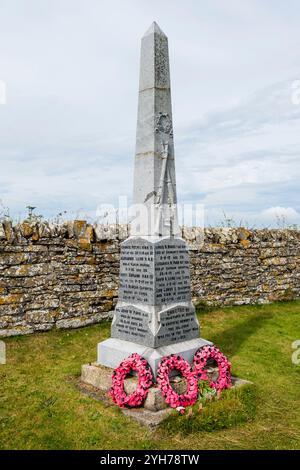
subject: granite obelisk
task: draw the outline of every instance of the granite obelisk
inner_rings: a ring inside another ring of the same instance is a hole
[[[139,96],[134,177],[134,186],[133,203],[144,209],[143,213],[144,217],[140,216],[137,224],[132,225],[131,235],[179,236],[175,171],[171,97],[168,46],[168,40],[155,21],[142,38],[141,50]]]
[[[199,337],[199,326],[191,299],[188,250],[185,241],[180,237],[178,225],[173,133],[168,46],[168,39],[155,22],[142,38],[141,52],[138,114],[134,176],[134,202],[136,209],[136,216],[131,225],[131,236],[121,244],[119,296],[113,319],[110,338],[98,345],[98,364],[114,368],[124,359],[135,352],[147,359],[155,376],[160,358],[170,354],[180,354],[187,360],[191,361],[196,350],[208,342]]]

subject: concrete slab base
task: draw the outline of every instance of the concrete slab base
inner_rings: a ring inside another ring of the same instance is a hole
[[[154,385],[149,391],[147,398],[144,403],[143,407],[131,409],[127,408],[121,409],[124,414],[134,419],[140,423],[149,427],[155,427],[173,411],[165,402],[158,387]],[[78,387],[85,393],[101,401],[108,401],[108,392],[111,386],[112,369],[104,367],[96,363],[88,364],[82,366],[81,380]],[[185,381],[179,377],[173,377],[170,380],[174,389],[180,394],[185,391]],[[137,377],[133,376],[126,379],[124,386],[126,393],[130,394],[135,390],[137,383]],[[248,381],[233,377],[232,384],[234,388],[251,383]]]
[[[158,411],[152,411],[143,407],[138,408],[124,408],[120,411],[126,416],[135,420],[140,424],[148,427],[154,430],[173,410],[172,408],[168,407]],[[81,382],[78,383],[78,387],[81,392],[91,397],[96,400],[106,404],[108,406],[115,406],[109,397],[107,392],[102,391],[96,388],[91,385]]]
[[[205,345],[211,345],[212,343],[202,338],[197,338],[156,348],[151,348],[129,341],[114,338],[110,338],[98,344],[97,364],[114,369],[125,359],[129,357],[133,353],[137,353],[148,361],[155,379],[156,377],[158,365],[162,358],[169,355],[174,354],[182,356],[187,361],[191,363],[193,360],[194,355],[198,349]]]
[[[112,369],[104,367],[94,362],[93,364],[82,365],[81,382],[88,384],[103,392],[108,392],[111,386]],[[149,390],[148,395],[144,403],[143,409],[156,412],[167,408],[167,406],[159,388],[154,384]],[[124,388],[127,394],[133,393],[137,385],[137,376],[127,377],[124,384]],[[179,377],[172,377],[170,380],[174,389],[180,394],[184,392],[185,388],[185,381]]]

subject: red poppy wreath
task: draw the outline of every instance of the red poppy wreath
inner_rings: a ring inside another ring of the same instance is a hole
[[[112,386],[109,393],[115,403],[122,408],[126,406],[131,407],[136,407],[142,405],[146,398],[153,379],[151,370],[148,362],[139,355],[135,353],[128,358],[122,361],[118,367],[114,371],[112,377]],[[131,371],[136,371],[138,374],[138,384],[136,390],[131,394],[127,395],[124,389],[124,381],[126,377]]]
[[[196,376],[189,363],[184,360],[181,356],[171,355],[170,356],[164,357],[161,362],[158,369],[157,379],[158,385],[165,400],[172,408],[184,408],[193,404],[197,401],[198,393],[198,382]],[[169,375],[172,370],[176,370],[180,372],[182,376],[186,379],[187,385],[187,389],[185,393],[181,394],[176,393],[170,383]]]
[[[194,369],[196,373],[198,380],[203,380],[208,381],[210,387],[220,391],[227,388],[231,387],[231,364],[227,358],[217,347],[208,345],[203,347],[198,350],[194,356]],[[219,375],[216,381],[210,380],[207,374],[205,367],[209,359],[213,359],[217,363],[219,371]]]

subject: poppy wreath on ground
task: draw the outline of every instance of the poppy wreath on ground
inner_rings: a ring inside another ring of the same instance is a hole
[[[199,349],[194,356],[194,369],[196,373],[198,380],[208,381],[210,387],[220,391],[227,388],[231,387],[231,364],[225,355],[216,347],[207,345]],[[219,375],[216,381],[210,380],[207,374],[205,367],[209,359],[213,359],[217,363],[219,371]]]
[[[197,401],[198,395],[198,383],[197,378],[189,363],[184,360],[181,356],[171,355],[163,358],[158,368],[157,379],[158,385],[165,400],[172,408],[182,408],[183,412],[185,407],[192,405]],[[176,370],[180,372],[182,376],[186,379],[187,388],[185,393],[179,394],[171,387],[169,375],[172,370]]]
[[[118,367],[114,371],[112,377],[112,386],[109,393],[115,403],[122,408],[126,406],[131,407],[136,407],[142,405],[146,398],[153,379],[150,367],[147,361],[138,354],[134,353],[128,358],[122,361]],[[138,384],[135,391],[131,394],[127,395],[124,389],[124,383],[126,376],[132,371],[136,371],[138,374]]]

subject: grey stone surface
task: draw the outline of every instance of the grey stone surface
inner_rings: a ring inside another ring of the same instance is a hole
[[[125,408],[126,409],[122,409],[122,413],[127,416],[136,421],[140,424],[154,430],[158,425],[172,413],[172,408],[166,408],[158,411],[154,411],[144,408],[133,408],[129,409]]]
[[[189,260],[188,252],[186,242],[179,238],[171,238],[167,237],[159,238],[153,237],[141,238],[131,237],[121,244],[120,276],[119,299],[123,301],[132,302],[130,301],[151,305],[162,305],[171,302],[186,302],[191,300],[190,285]]]
[[[151,235],[179,235],[177,208],[173,132],[170,82],[168,40],[155,21],[142,39],[141,46],[139,93],[135,163],[134,180],[134,194],[133,198],[134,204],[141,205],[147,209],[146,218],[137,226],[132,224],[131,234],[144,236]]]
[[[201,338],[195,338],[188,341],[179,342],[156,348],[150,348],[136,343],[115,338],[110,338],[98,344],[97,359],[97,363],[106,367],[113,369],[119,365],[121,361],[129,357],[133,353],[139,354],[147,360],[153,372],[154,378],[156,378],[158,365],[163,357],[173,354],[177,355],[179,354],[186,360],[191,363],[195,352],[201,347],[207,344],[213,344],[206,340]]]
[[[179,303],[167,306],[164,310],[157,307],[138,305],[129,305],[120,301],[116,308],[112,326],[112,337],[133,341],[148,347],[156,348],[165,345],[181,341],[186,341],[190,339],[199,337],[199,325],[195,313],[194,307],[189,303]]]
[[[179,238],[159,237],[140,238],[132,237],[122,243],[121,254],[119,298],[112,326],[112,337],[135,342],[153,348],[176,342],[180,342],[199,337],[199,326],[191,300],[188,252],[185,241]]]

